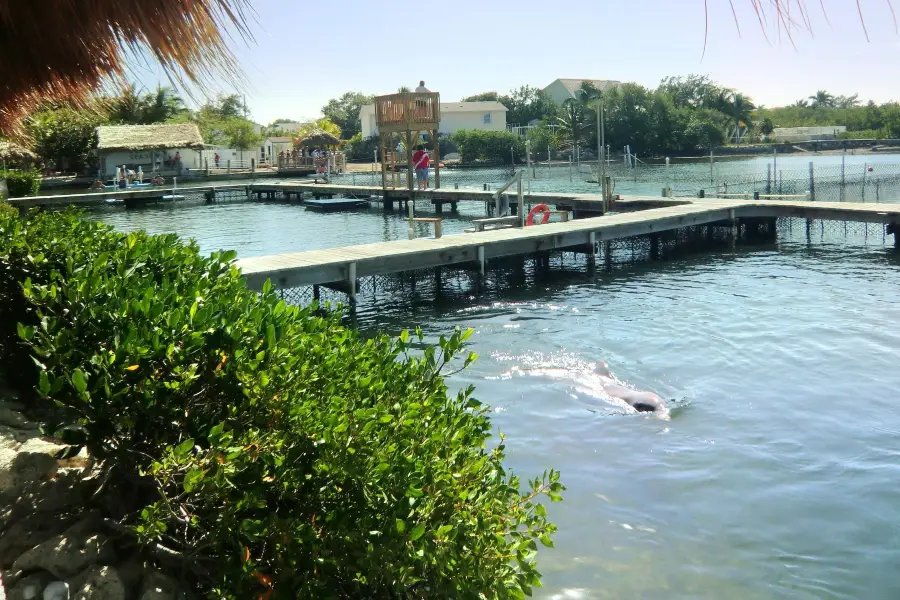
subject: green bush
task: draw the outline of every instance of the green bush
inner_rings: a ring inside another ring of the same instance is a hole
[[[20,197],[32,195],[36,195],[40,189],[41,181],[41,173],[37,170],[5,170],[7,171],[0,170],[0,180],[6,179],[10,198]]]
[[[458,147],[462,162],[469,163],[482,161],[491,163],[510,164],[514,154],[516,162],[522,162],[525,152],[525,146],[524,141],[512,132],[505,131],[458,130],[451,135],[451,139]]]
[[[319,597],[522,598],[540,580],[534,564],[538,542],[550,546],[554,528],[537,498],[561,499],[557,472],[551,471],[523,485],[503,468],[504,444],[487,447],[491,429],[486,409],[467,390],[449,396],[441,372],[466,366],[475,356],[458,357],[469,333],[457,331],[434,347],[407,335],[363,339],[336,316],[288,305],[267,285],[260,295],[247,289],[228,252],[201,257],[195,245],[182,243],[172,235],[121,234],[68,213],[37,213],[24,220],[0,212],[0,366],[25,388],[33,387],[42,406],[56,407],[51,428],[77,448],[83,444],[103,463],[109,484],[102,488],[108,518],[134,538],[164,567],[181,571],[205,597],[242,599],[268,593],[275,598]]]

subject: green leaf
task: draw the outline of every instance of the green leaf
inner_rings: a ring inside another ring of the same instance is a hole
[[[48,375],[46,371],[42,370],[39,375],[39,382],[38,387],[41,393],[45,396],[49,395],[51,391],[51,386]]]
[[[378,420],[382,423],[387,423],[393,420],[393,415],[389,414],[385,414]]]
[[[18,335],[22,340],[26,341],[30,341],[34,334],[34,328],[25,326],[21,323],[17,323],[17,331]]]
[[[185,492],[191,493],[204,477],[204,473],[203,470],[196,468],[192,468],[187,471],[184,478],[183,485]]]
[[[84,372],[80,369],[77,368],[72,374],[71,379],[73,385],[78,393],[81,394],[85,392],[87,385]]]
[[[447,524],[439,527],[436,533],[436,537],[442,538],[453,529],[453,525]]]
[[[552,540],[548,534],[541,534],[538,538],[541,543],[542,544],[547,547],[552,548],[554,547]]]
[[[403,533],[406,529],[406,525],[404,521],[400,519],[396,519],[396,528],[399,533]]]
[[[406,496],[410,498],[418,498],[423,496],[422,490],[411,486],[406,489]]]
[[[410,539],[414,541],[422,537],[425,531],[425,527],[422,523],[415,526],[410,533]]]
[[[408,341],[409,337],[409,330],[405,329],[401,331],[399,338],[401,342],[405,343]]]

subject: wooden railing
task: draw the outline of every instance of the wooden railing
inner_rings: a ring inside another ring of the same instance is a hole
[[[383,130],[397,130],[401,128],[413,130],[419,125],[435,124],[440,121],[440,99],[438,93],[421,93],[412,92],[375,97],[376,117],[376,125]]]

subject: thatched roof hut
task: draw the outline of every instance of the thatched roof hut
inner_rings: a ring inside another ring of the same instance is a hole
[[[232,75],[237,72],[236,63],[221,34],[225,25],[234,25],[241,35],[248,36],[243,12],[249,0],[181,0],[174,2],[163,0],[92,0],[88,2],[28,2],[21,0],[0,0],[0,56],[4,57],[0,90],[0,132],[10,135],[22,135],[22,117],[44,103],[58,102],[84,106],[96,90],[109,81],[124,83],[126,57],[148,53],[156,58],[167,73],[177,81],[204,82],[214,72]]]
[[[192,123],[184,124],[127,125],[109,126],[101,126],[97,128],[98,152],[120,150],[137,151],[178,148],[203,148],[203,140],[197,125]]]
[[[338,137],[320,128],[316,128],[310,130],[297,139],[296,144],[302,147],[325,146],[335,146],[340,145],[341,141]]]
[[[37,157],[34,153],[27,149],[12,142],[4,141],[0,141],[0,160],[6,163],[17,164],[28,164],[36,161]]]

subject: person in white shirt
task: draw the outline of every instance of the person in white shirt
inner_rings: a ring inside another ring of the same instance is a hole
[[[419,85],[415,90],[416,93],[430,93],[430,91],[425,87],[424,80],[420,80]]]

